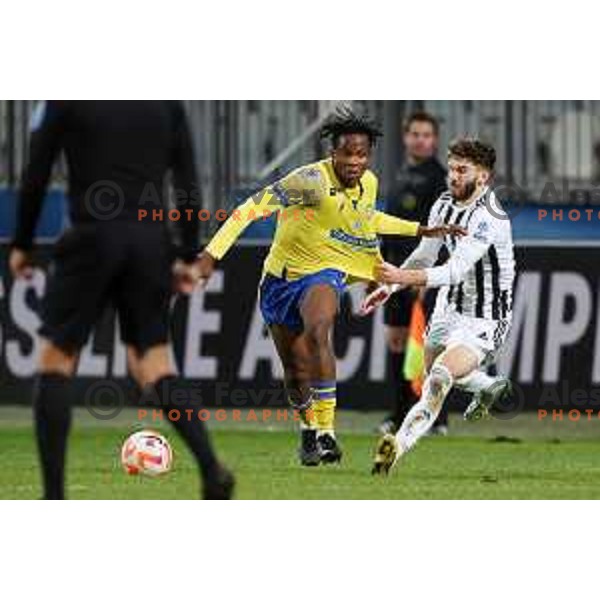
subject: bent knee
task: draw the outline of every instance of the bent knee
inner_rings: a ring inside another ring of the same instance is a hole
[[[147,350],[143,353],[136,351],[129,353],[128,358],[133,360],[130,364],[131,373],[138,384],[142,387],[149,384],[153,384],[162,378],[176,374],[177,371],[173,363],[168,345],[158,345]]]
[[[295,380],[300,381],[308,380],[310,372],[310,364],[306,359],[298,357],[291,357],[282,363],[284,372],[284,376],[287,381]]]
[[[318,319],[316,320],[305,324],[304,332],[308,340],[312,345],[321,346],[328,345],[333,327],[333,322],[329,319]]]
[[[445,365],[439,362],[437,362],[432,365],[428,375],[434,393],[439,390],[446,390],[453,386],[454,380],[451,372]]]

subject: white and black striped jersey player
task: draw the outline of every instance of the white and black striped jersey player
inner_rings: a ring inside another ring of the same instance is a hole
[[[479,198],[466,207],[455,202],[450,192],[444,192],[431,209],[429,220],[430,224],[452,223],[464,226],[468,234],[460,239],[448,236],[444,239],[423,239],[418,247],[402,265],[402,269],[424,269],[427,277],[427,287],[440,287],[437,300],[426,334],[426,345],[433,351],[459,344],[469,346],[478,357],[479,366],[486,366],[493,362],[508,333],[512,314],[512,296],[515,268],[511,225],[507,215],[501,208],[492,191],[486,188]],[[443,245],[449,253],[449,260],[441,266],[433,266]]]
[[[463,138],[450,145],[448,163],[448,192],[443,193],[433,206],[429,216],[429,225],[452,224],[464,227],[461,236],[447,236],[442,240],[423,239],[415,250],[400,267],[385,263],[376,269],[376,278],[384,285],[368,296],[363,303],[363,313],[367,313],[383,303],[399,286],[417,286],[439,288],[436,304],[427,329],[425,343],[425,361],[426,375],[420,399],[410,410],[396,435],[384,435],[378,444],[374,466],[374,473],[387,473],[399,457],[412,448],[433,424],[451,388],[456,385],[476,394],[464,417],[474,421],[484,415],[492,404],[511,390],[508,380],[488,376],[484,370],[496,357],[507,336],[511,321],[512,293],[515,270],[511,225],[489,185],[495,163],[495,152],[492,146],[478,140]],[[450,257],[441,266],[434,266],[444,245]]]

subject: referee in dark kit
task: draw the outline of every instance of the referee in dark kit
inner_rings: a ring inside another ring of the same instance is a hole
[[[70,228],[56,244],[42,310],[42,342],[33,401],[36,433],[46,499],[64,499],[64,475],[67,441],[71,420],[70,378],[74,375],[81,349],[106,306],[112,304],[117,310],[122,338],[127,348],[128,367],[142,394],[158,394],[166,414],[174,407],[169,391],[177,387],[178,378],[172,365],[168,330],[171,290],[190,293],[199,279],[193,264],[198,248],[198,219],[181,219],[177,222],[180,244],[173,245],[164,222],[137,218],[141,199],[152,195],[167,210],[169,175],[177,193],[177,203],[182,215],[187,207],[197,209],[200,198],[191,139],[183,104],[176,101],[41,101],[32,117],[29,163],[23,174],[17,213],[17,229],[8,260],[13,278],[30,277],[32,241],[54,161],[64,152],[68,169]],[[202,421],[181,419],[172,422],[195,456],[201,471],[204,499],[228,499],[233,495],[234,477],[217,459]],[[176,408],[183,409],[179,395]]]

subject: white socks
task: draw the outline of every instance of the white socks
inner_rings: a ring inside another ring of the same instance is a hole
[[[441,410],[444,401],[453,384],[453,377],[446,367],[440,364],[434,364],[424,383],[421,398],[411,409],[402,424],[396,436],[402,451],[405,452],[412,448],[421,437],[426,434],[435,421]]]
[[[488,376],[484,371],[476,370],[465,376],[455,381],[446,367],[440,364],[434,364],[424,383],[421,398],[411,409],[402,424],[396,436],[403,453],[410,450],[422,436],[427,433],[437,418],[447,395],[453,385],[471,393],[480,393],[492,387],[501,377]]]

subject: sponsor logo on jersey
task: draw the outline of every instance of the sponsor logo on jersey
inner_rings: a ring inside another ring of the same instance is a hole
[[[333,239],[360,249],[371,249],[379,247],[379,242],[378,238],[365,238],[352,235],[340,229],[335,229],[330,231],[330,237]]]
[[[489,224],[485,221],[481,221],[478,225],[473,235],[474,238],[486,243],[488,242],[488,238],[490,233],[490,229]]]

